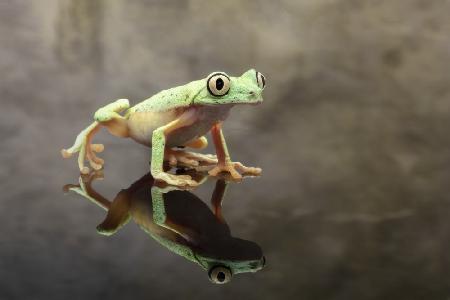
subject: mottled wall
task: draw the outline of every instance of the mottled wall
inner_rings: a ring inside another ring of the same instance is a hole
[[[0,204],[1,236],[20,231],[24,237],[12,237],[3,255],[4,264],[14,258],[26,266],[19,253],[28,245],[42,252],[53,237],[53,228],[68,222],[76,226],[82,216],[72,216],[69,221],[57,211],[50,213],[43,208],[55,207],[55,198],[48,196],[59,188],[61,181],[76,178],[75,160],[61,161],[58,150],[72,143],[75,136],[88,122],[97,108],[116,98],[129,98],[133,104],[163,89],[201,78],[215,70],[222,70],[234,75],[253,67],[265,74],[268,82],[262,107],[236,107],[224,127],[232,155],[239,160],[263,167],[265,175],[241,188],[252,193],[252,198],[229,212],[239,225],[240,218],[255,218],[241,232],[263,243],[266,250],[281,267],[266,278],[269,291],[279,290],[286,278],[299,274],[295,263],[300,236],[307,241],[315,235],[314,230],[303,232],[302,216],[318,209],[338,222],[359,219],[367,220],[413,216],[425,208],[433,211],[423,219],[436,221],[424,232],[419,231],[428,225],[414,227],[418,233],[417,240],[434,247],[419,253],[416,257],[427,257],[430,278],[447,271],[448,261],[439,260],[448,253],[448,211],[450,172],[450,0],[394,0],[204,1],[46,0],[40,1],[10,0],[0,2],[0,100],[2,111],[0,122],[0,183],[4,192]],[[108,176],[112,183],[122,177],[120,171],[142,174],[147,168],[148,151],[143,147],[102,134],[98,137],[105,143]],[[19,272],[0,284],[11,295],[19,295],[20,277]],[[299,292],[293,283],[284,293],[291,296]],[[368,248],[370,253],[383,246],[381,242]],[[265,221],[274,225],[269,228],[259,225]],[[326,245],[339,245],[330,237]],[[58,263],[62,271],[66,259]],[[282,248],[274,246],[274,237]]]

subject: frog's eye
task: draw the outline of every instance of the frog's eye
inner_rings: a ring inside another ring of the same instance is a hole
[[[210,280],[214,283],[219,284],[223,284],[227,283],[231,280],[232,276],[231,270],[229,268],[222,266],[216,266],[212,268],[211,268],[208,275],[209,275]]]
[[[258,86],[262,89],[264,89],[265,85],[266,85],[266,81],[264,75],[262,73],[258,72],[256,72],[256,77]]]
[[[230,88],[230,78],[224,73],[213,73],[208,77],[207,82],[207,86],[208,90],[212,95],[217,96],[222,96],[228,93],[228,92]]]

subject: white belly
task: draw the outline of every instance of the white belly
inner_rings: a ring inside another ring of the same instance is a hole
[[[160,127],[165,125],[176,119],[177,116],[178,115],[171,111],[169,112],[135,112],[129,116],[128,121],[128,128],[130,137],[137,142],[147,146],[151,146],[152,135],[153,131]]]
[[[232,106],[233,105],[222,105],[218,106],[203,106],[194,108],[196,111],[196,121],[191,125],[177,129],[167,136],[166,146],[170,147],[181,146],[189,142],[206,134],[215,123],[225,120]],[[136,112],[130,115],[128,119],[129,136],[139,143],[151,147],[152,134],[154,130],[169,123],[177,118],[180,115],[174,111],[170,111],[166,112]]]

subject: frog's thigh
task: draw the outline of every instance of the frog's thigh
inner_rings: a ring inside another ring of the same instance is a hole
[[[128,124],[126,119],[122,117],[118,118],[114,118],[108,121],[104,122],[100,122],[101,125],[106,127],[111,134],[120,137],[128,137],[129,135]]]
[[[184,146],[197,149],[203,149],[207,147],[208,143],[207,138],[204,136],[201,137],[196,139],[189,142],[185,144],[184,145]]]
[[[129,136],[127,120],[122,116],[118,113],[130,107],[127,99],[120,99],[116,101],[103,107],[96,111],[96,112],[93,118],[103,126],[107,128],[110,133],[116,136],[121,137],[127,137]]]

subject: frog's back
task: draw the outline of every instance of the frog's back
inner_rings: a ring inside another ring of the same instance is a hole
[[[187,86],[180,86],[160,91],[160,92],[130,108],[129,113],[140,112],[162,112],[184,107],[188,107],[192,103],[192,99],[191,95]]]
[[[126,114],[128,122],[129,135],[136,141],[147,146],[151,146],[152,133],[156,129],[176,119],[185,109],[191,105],[192,93],[187,85],[164,90],[130,108]]]

